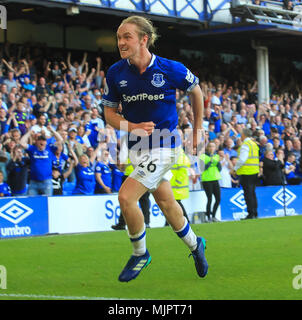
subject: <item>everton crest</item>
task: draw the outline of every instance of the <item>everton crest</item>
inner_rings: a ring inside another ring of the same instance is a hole
[[[163,74],[160,74],[157,73],[153,74],[153,79],[151,81],[152,85],[156,87],[161,87],[165,84],[165,80],[163,78]]]

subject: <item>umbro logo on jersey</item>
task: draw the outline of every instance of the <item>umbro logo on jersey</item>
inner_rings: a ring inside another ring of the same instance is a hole
[[[123,80],[119,82],[121,88],[122,87],[126,87],[127,85],[127,81],[125,80]]]
[[[151,84],[156,87],[161,87],[165,84],[165,80],[162,78],[164,77],[163,74],[159,74],[155,73],[157,74],[153,74],[153,79],[151,80]]]

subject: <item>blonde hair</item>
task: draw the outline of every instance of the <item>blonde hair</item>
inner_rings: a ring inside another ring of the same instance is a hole
[[[121,25],[128,23],[136,25],[138,30],[138,34],[141,39],[144,35],[148,36],[147,48],[151,47],[149,46],[154,46],[155,41],[158,39],[158,35],[155,28],[150,20],[144,17],[140,16],[137,16],[133,15],[135,16],[130,16],[122,21]]]

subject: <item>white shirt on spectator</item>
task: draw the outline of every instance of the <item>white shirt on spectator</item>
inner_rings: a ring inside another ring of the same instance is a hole
[[[236,115],[237,121],[237,123],[240,124],[247,124],[247,118],[243,116],[242,116],[239,114]]]
[[[78,66],[78,68],[73,67],[75,66],[70,66],[70,69],[72,73],[72,77],[75,77],[76,75],[76,71],[79,70],[81,75],[82,73],[82,66]]]
[[[221,103],[220,99],[216,96],[214,95],[211,100],[212,105],[215,105],[213,104],[217,105],[221,105]]]
[[[42,126],[42,127],[37,124],[35,125],[30,129],[36,133],[38,133],[42,131],[46,132],[45,133],[46,138],[50,138],[52,135],[50,131],[44,126]]]
[[[221,176],[221,178],[219,181],[220,188],[221,187],[226,188],[231,188],[232,186],[231,177],[229,169],[229,165],[227,161],[224,158],[221,162],[220,160],[221,166],[222,168],[220,172]]]

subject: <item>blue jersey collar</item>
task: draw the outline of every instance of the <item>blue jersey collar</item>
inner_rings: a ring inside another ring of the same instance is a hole
[[[152,54],[152,57],[150,62],[147,68],[147,69],[153,66],[156,56],[155,54]],[[129,60],[128,58],[127,61],[127,62],[129,66],[133,66],[132,65]]]

